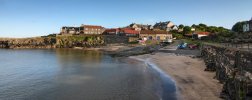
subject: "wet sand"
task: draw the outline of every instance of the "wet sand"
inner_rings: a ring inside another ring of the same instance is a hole
[[[91,48],[76,47],[73,49],[81,49],[86,50],[97,51],[112,52],[116,52],[126,50],[133,48],[133,47],[130,46],[125,44],[111,44],[109,45],[103,46]]]
[[[170,53],[158,52],[153,55],[149,54],[137,56],[132,57],[135,58],[147,60],[148,58],[150,62],[155,64],[162,70],[172,78],[176,83],[178,95],[177,96],[179,100],[220,100],[222,99],[218,97],[221,92],[222,87],[220,83],[215,79],[214,80],[215,73],[209,72],[204,71],[205,67],[204,61],[202,59],[198,58],[192,58],[193,55],[179,55],[175,53]]]

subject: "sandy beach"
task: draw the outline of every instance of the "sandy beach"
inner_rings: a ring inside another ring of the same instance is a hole
[[[186,54],[188,55],[181,55],[181,51],[179,51],[179,55],[173,52],[173,53],[158,52],[154,54],[148,54],[144,55],[134,56],[134,58],[142,59],[144,60],[149,59],[151,63],[152,63],[156,64],[159,68],[172,78],[176,83],[178,94],[178,96],[177,96],[179,100],[221,100],[221,98],[219,98],[219,94],[220,94],[222,89],[222,85],[215,79],[214,80],[215,73],[209,72],[204,71],[205,67],[204,61],[202,59],[193,57],[191,57],[196,55],[189,55],[188,51],[189,52],[192,52],[192,50],[188,50]],[[169,51],[169,50],[176,51],[174,48],[176,47],[169,47],[165,49]]]
[[[147,60],[156,65],[166,74],[172,78],[175,82],[177,87],[177,98],[180,100],[221,100],[220,95],[222,88],[222,84],[219,83],[218,80],[214,79],[215,73],[211,72],[203,71],[206,67],[205,63],[204,62],[201,58],[197,58],[200,54],[199,50],[177,50],[177,44],[180,42],[176,41],[175,43],[160,49],[157,51],[151,54],[140,55],[136,56],[132,56],[129,58],[141,59],[142,61]],[[95,50],[111,52],[115,52],[127,50],[133,48],[128,46],[115,44],[116,45],[103,46],[105,47],[97,48],[93,48],[89,50]],[[133,50],[135,52],[139,50]]]

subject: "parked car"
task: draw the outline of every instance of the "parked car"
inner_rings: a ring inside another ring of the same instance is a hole
[[[196,44],[190,44],[187,46],[191,49],[197,49],[198,47],[198,45]]]
[[[185,49],[187,47],[187,43],[180,43],[182,44],[178,45],[178,49]]]

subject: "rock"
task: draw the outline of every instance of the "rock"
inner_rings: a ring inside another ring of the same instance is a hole
[[[152,53],[158,50],[160,47],[159,45],[151,45],[149,46],[139,46],[129,49],[121,51],[116,52],[109,54],[112,55],[114,57],[125,57],[137,55],[147,54]]]
[[[8,42],[4,44],[6,46],[1,46],[1,48],[55,48],[56,39],[55,38],[47,37],[35,37],[33,38],[12,38],[4,39],[0,39],[0,41],[4,41]],[[3,45],[3,43],[0,44],[1,45]]]
[[[222,94],[221,92],[221,97],[222,97],[229,100],[229,99],[234,100],[247,100],[252,97],[252,84],[251,86],[252,80],[252,52],[238,50],[236,49],[232,49],[219,46],[205,45],[201,48],[202,53],[202,57],[204,60],[207,68],[204,70],[209,71],[215,71],[216,73],[216,77],[220,82],[224,84]]]

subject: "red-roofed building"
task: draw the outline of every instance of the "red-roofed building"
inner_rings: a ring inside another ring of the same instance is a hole
[[[139,35],[139,31],[137,31],[131,28],[120,28],[119,34],[122,35],[128,36],[131,37],[138,37]]]
[[[118,29],[120,28],[116,28],[112,29],[106,29],[103,33],[103,35],[118,35],[120,30]]]
[[[196,36],[194,35],[198,36],[195,38],[201,39],[201,37],[205,37],[210,35],[210,32],[195,32],[195,34],[194,32],[192,36]]]

